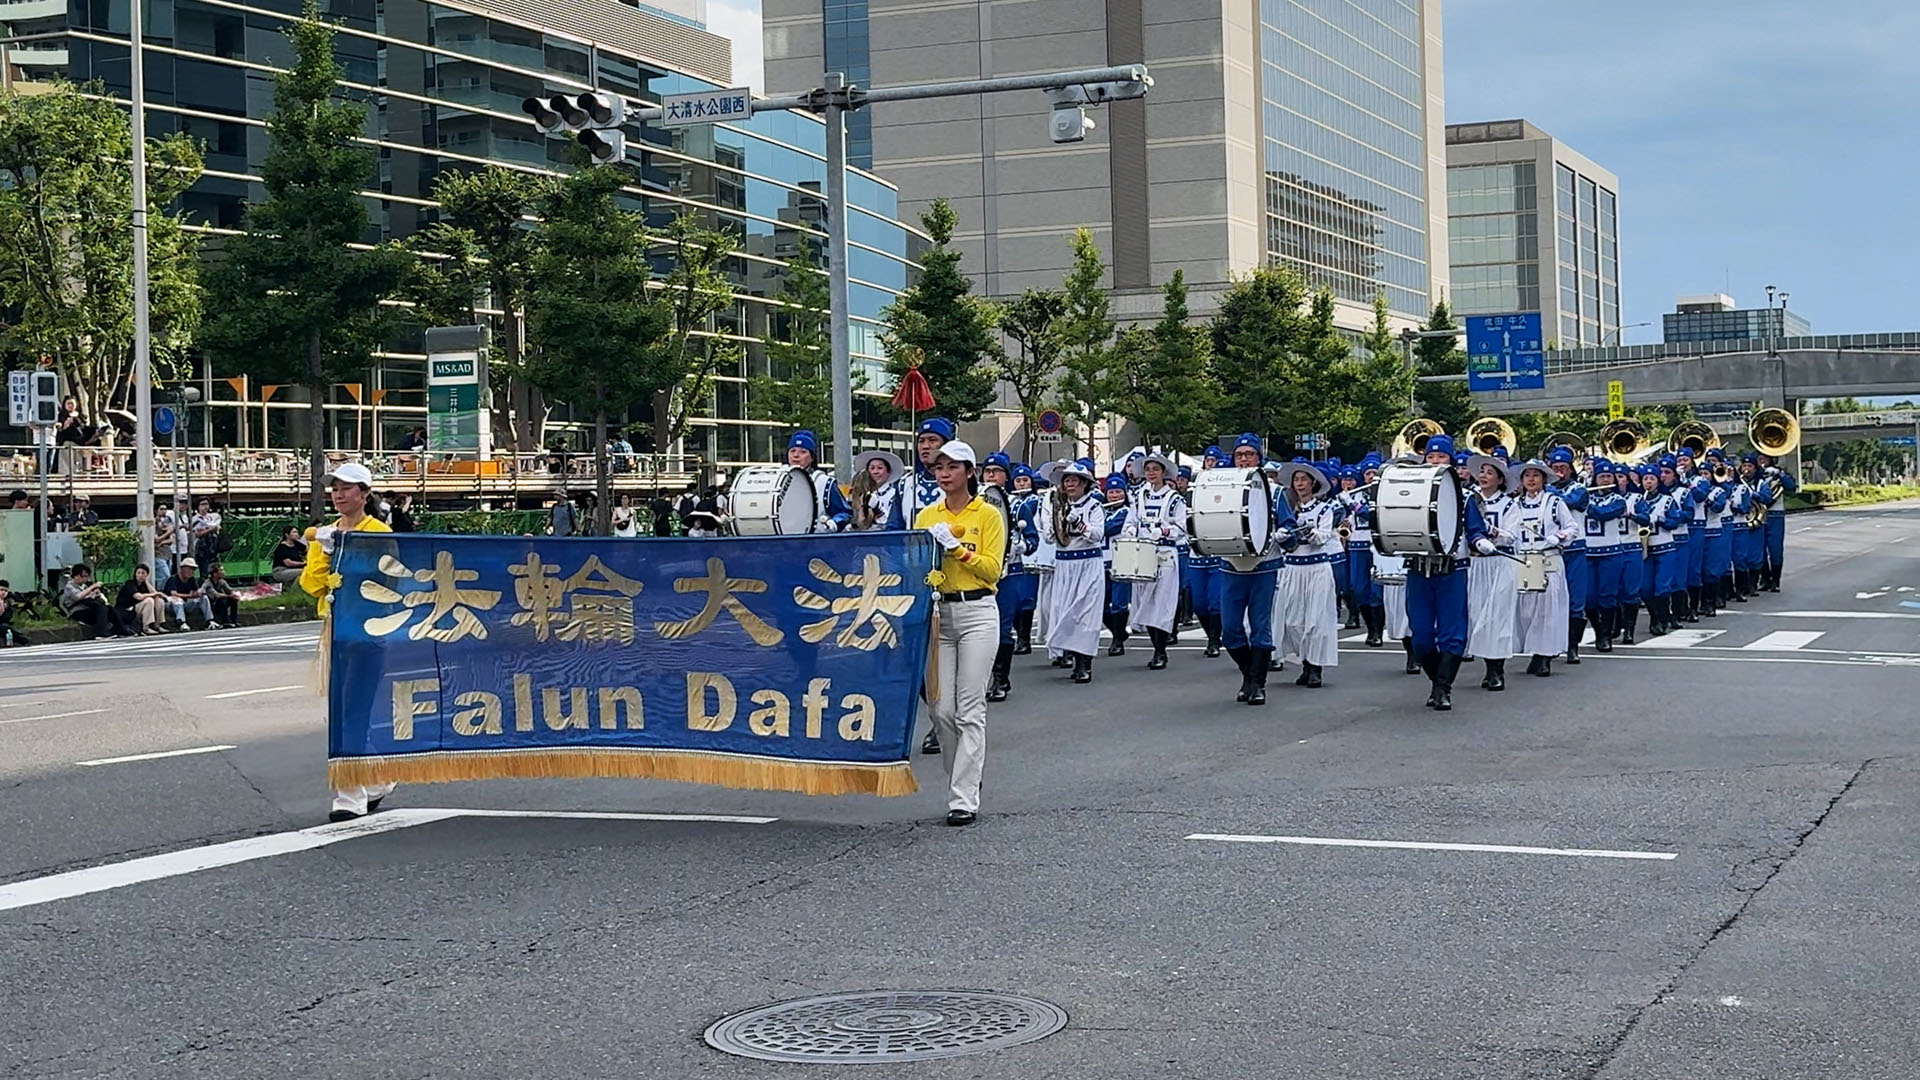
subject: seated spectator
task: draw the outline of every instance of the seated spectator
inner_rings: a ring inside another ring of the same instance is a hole
[[[0,578],[0,643],[8,647],[30,644],[24,632],[16,630],[13,624],[15,609],[10,593],[10,582]]]
[[[83,562],[71,568],[69,579],[62,589],[60,599],[61,610],[70,619],[86,628],[95,639],[113,636],[133,636],[133,632],[125,627],[118,615],[102,598],[103,586],[94,580],[91,568]]]
[[[206,629],[218,629],[219,625],[214,619],[212,607],[206,589],[206,582],[198,576],[198,563],[194,558],[188,557],[180,560],[177,570],[162,586],[161,590],[172,613],[177,629],[183,630],[190,629],[185,613],[190,608],[200,611]]]
[[[214,621],[209,625],[215,628],[222,626],[231,627],[238,625],[238,597],[228,580],[223,564],[215,563],[210,567],[206,588],[207,598],[211,607]]]
[[[297,525],[284,528],[280,542],[273,551],[270,575],[273,581],[285,585],[297,582],[306,563],[307,546]]]
[[[144,635],[163,632],[162,622],[166,608],[166,600],[152,582],[149,567],[141,564],[135,568],[133,577],[121,586],[114,606],[123,624]]]

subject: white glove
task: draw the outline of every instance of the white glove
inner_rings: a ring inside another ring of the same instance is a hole
[[[1172,531],[1170,525],[1162,524],[1159,528],[1159,535],[1161,539],[1170,539],[1172,536]]]
[[[1474,543],[1475,550],[1482,555],[1493,555],[1498,550],[1496,544],[1491,540],[1485,538],[1481,538]]]
[[[960,547],[960,542],[953,532],[950,525],[945,522],[939,522],[927,528],[930,535],[940,544],[943,549],[950,551]]]
[[[325,526],[315,529],[314,539],[324,553],[331,557],[335,549],[337,529],[333,526]]]
[[[816,520],[815,527],[815,532],[825,533],[829,533],[837,531],[837,525],[831,517],[826,515],[822,515]]]

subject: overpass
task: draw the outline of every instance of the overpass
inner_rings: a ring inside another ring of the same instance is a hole
[[[1896,410],[1874,412],[1809,414],[1800,417],[1803,446],[1866,439],[1895,438],[1916,439],[1920,434],[1920,410]],[[1726,443],[1745,438],[1747,422],[1744,418],[1707,421]]]
[[[1474,393],[1475,404],[1483,413],[1495,415],[1548,411],[1602,410],[1607,407],[1609,382],[1623,382],[1628,414],[1637,406],[1680,403],[1745,402],[1792,409],[1795,402],[1810,398],[1920,395],[1920,332],[1783,338],[1771,351],[1752,341],[1695,343],[1567,351],[1547,353],[1545,389]]]

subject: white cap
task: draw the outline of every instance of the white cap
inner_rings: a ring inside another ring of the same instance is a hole
[[[962,462],[972,465],[977,465],[977,457],[974,450],[968,443],[955,439],[942,444],[936,456],[936,462],[941,456],[956,462]]]
[[[372,486],[373,478],[369,468],[357,462],[347,462],[336,466],[328,472],[327,478],[368,487]]]

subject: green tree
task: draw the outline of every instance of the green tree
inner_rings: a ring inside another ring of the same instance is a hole
[[[1336,442],[1336,451],[1350,460],[1372,448],[1385,452],[1393,437],[1408,418],[1414,383],[1404,353],[1389,328],[1387,303],[1383,293],[1375,298],[1373,325],[1362,345],[1362,355],[1355,358],[1355,376],[1351,382],[1355,408],[1356,438],[1350,442]]]
[[[310,395],[311,459],[311,512],[317,517],[325,513],[324,481],[328,427],[325,406],[331,384],[367,369],[395,322],[379,303],[394,293],[405,273],[408,257],[398,247],[351,248],[368,237],[369,213],[360,191],[374,181],[375,153],[355,142],[365,129],[365,107],[334,98],[341,70],[332,53],[333,27],[322,20],[315,0],[308,0],[301,19],[286,29],[294,51],[293,67],[275,77],[274,107],[267,120],[269,146],[262,170],[266,199],[248,209],[244,233],[224,239],[207,275],[212,318],[202,339],[209,353],[227,365],[265,380],[302,384]]]
[[[596,530],[603,533],[612,503],[609,464],[606,451],[608,421],[649,400],[658,389],[672,386],[678,372],[659,345],[671,325],[669,307],[648,294],[653,271],[647,254],[650,238],[641,218],[617,205],[622,178],[613,165],[580,170],[547,192],[537,205],[543,224],[529,268],[527,376],[546,393],[594,416],[597,506]]]
[[[995,335],[999,314],[994,305],[971,294],[971,282],[960,272],[961,254],[950,246],[958,218],[949,202],[937,199],[920,220],[933,243],[921,257],[919,280],[886,309],[889,373],[897,378],[917,362],[930,385],[940,413],[961,422],[977,419],[997,400],[995,373],[1001,349]]]
[[[1004,305],[1001,314],[1001,330],[1014,345],[1015,352],[1002,352],[998,375],[1011,389],[1023,417],[1024,443],[1023,460],[1032,460],[1039,418],[1046,406],[1046,399],[1060,366],[1061,345],[1058,330],[1066,312],[1065,298],[1056,290],[1029,289],[1018,298]]]
[[[1212,369],[1223,398],[1217,421],[1223,432],[1251,431],[1270,441],[1279,434],[1304,432],[1302,420],[1309,405],[1299,392],[1299,351],[1307,341],[1307,320],[1302,310],[1307,296],[1304,280],[1291,269],[1263,266],[1235,283],[1223,296],[1220,309],[1211,322]]]
[[[125,406],[132,387],[133,315],[130,158],[132,142],[128,115],[96,83],[83,89],[61,83],[30,94],[0,93],[0,301],[7,309],[6,342],[26,357],[50,360],[87,418],[98,421],[107,409]],[[182,370],[181,359],[202,317],[195,237],[167,207],[200,176],[202,165],[199,151],[184,134],[147,140],[151,353],[156,377],[168,381]]]
[[[1419,415],[1440,423],[1456,441],[1478,414],[1465,381],[1419,382],[1416,388]],[[1420,339],[1415,351],[1416,367],[1420,376],[1458,376],[1466,373],[1466,355],[1457,338],[1436,337]],[[1424,329],[1431,331],[1456,329],[1457,325],[1446,302],[1442,300],[1435,305]]]
[[[1096,428],[1117,414],[1122,384],[1114,365],[1115,326],[1110,314],[1109,296],[1104,284],[1106,265],[1089,229],[1079,228],[1071,240],[1073,264],[1063,283],[1064,314],[1057,322],[1061,371],[1056,390],[1058,404],[1065,417],[1085,432],[1081,443],[1090,454]]]
[[[826,280],[806,245],[788,262],[779,298],[783,306],[769,332],[765,346],[771,374],[753,376],[748,383],[747,408],[751,419],[780,422],[788,427],[814,430],[829,455],[839,449],[830,445],[833,416],[829,295]],[[855,371],[855,383],[864,382]]]
[[[1163,288],[1163,316],[1152,328],[1137,332],[1144,340],[1129,340],[1136,332],[1128,331],[1117,350],[1122,383],[1120,412],[1140,426],[1145,444],[1186,451],[1212,441],[1217,432],[1217,414],[1222,401],[1209,363],[1210,341],[1204,329],[1189,325],[1188,291],[1180,269]]]
[[[706,228],[694,214],[684,214],[672,221],[663,237],[670,266],[655,291],[655,299],[665,317],[665,332],[653,345],[650,370],[654,452],[666,454],[707,400],[714,375],[723,367],[737,367],[742,353],[736,344],[710,332],[712,317],[733,303],[733,288],[725,267],[737,248],[732,235]]]
[[[1906,475],[1913,460],[1913,451],[1906,448],[1889,446],[1877,438],[1819,444],[1802,451],[1802,461],[1813,460],[1830,477],[1836,480],[1867,482],[1880,482]],[[1880,411],[1850,397],[1821,400],[1808,411],[1815,414],[1840,414]],[[1897,434],[1910,434],[1906,430]]]

